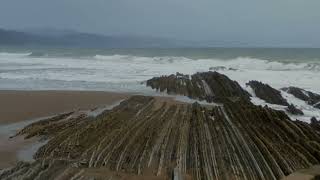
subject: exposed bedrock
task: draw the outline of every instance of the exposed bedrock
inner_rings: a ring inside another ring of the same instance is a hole
[[[231,101],[225,101],[223,106],[216,106],[204,107],[196,103],[192,104],[179,103],[169,99],[140,96],[133,96],[113,109],[95,118],[89,119],[79,119],[79,123],[74,123],[75,119],[69,118],[49,123],[48,126],[41,126],[36,123],[21,131],[26,135],[35,134],[31,127],[37,127],[37,132],[42,132],[41,127],[49,130],[51,125],[57,127],[61,124],[70,124],[69,128],[62,128],[57,132],[50,131],[47,135],[51,137],[48,143],[39,149],[35,156],[36,162],[29,164],[20,164],[10,170],[2,172],[0,179],[6,179],[24,177],[31,179],[51,179],[64,177],[66,179],[89,179],[104,172],[105,177],[110,177],[107,171],[131,174],[139,176],[147,176],[168,179],[179,175],[196,179],[278,179],[293,172],[298,169],[307,168],[320,162],[320,134],[312,125],[298,121],[291,121],[286,113],[240,101],[235,103]],[[109,170],[100,172],[100,168]],[[117,179],[118,175],[112,178]]]
[[[320,121],[318,120],[314,117],[312,117],[311,120],[311,124],[312,128],[313,128],[320,132]]]
[[[219,71],[223,70],[224,72],[224,70],[237,71],[237,69],[233,68],[228,68],[224,66],[213,66],[215,67],[210,67],[209,70],[212,71]]]
[[[268,103],[272,104],[276,104],[285,106],[289,106],[289,104],[286,99],[285,99],[281,96],[281,92],[273,88],[267,84],[257,81],[249,81],[246,85],[251,87],[253,90],[256,96],[264,100]]]
[[[191,76],[178,73],[175,75],[164,76],[158,77],[153,78],[147,81],[147,86],[162,92],[166,92],[169,94],[175,94],[184,95],[189,97],[195,99],[205,100],[209,102],[218,102],[223,103],[227,100],[230,100],[234,102],[241,100],[241,101],[250,103],[250,96],[248,92],[241,88],[239,84],[235,81],[231,80],[226,76],[217,72],[205,72],[203,73],[197,73]],[[282,97],[281,92],[277,90],[266,84],[256,81],[250,81],[247,85],[251,87],[255,91],[256,96],[264,100],[268,103],[282,105],[287,106],[286,110],[290,113],[296,115],[304,115],[303,111],[299,109],[294,105],[287,102],[287,100]]]
[[[291,105],[287,105],[289,106],[285,109],[290,113],[296,115],[304,115],[303,111],[297,108],[296,108],[294,104],[289,104]]]
[[[231,80],[226,76],[217,72],[210,72],[197,73],[191,76],[178,73],[175,75],[164,76],[158,77],[153,78],[147,81],[147,86],[148,86],[161,92],[166,92],[169,94],[177,94],[187,96],[194,99],[205,100],[209,102],[218,101],[221,99],[228,98],[235,101],[238,100],[244,100],[249,102],[250,98],[250,94],[241,88],[241,86],[235,81]]]
[[[37,136],[39,136],[47,138],[58,133],[63,130],[75,125],[77,123],[79,123],[82,118],[85,117],[83,114],[81,116],[70,118],[73,114],[73,112],[68,112],[70,113],[66,113],[55,116],[54,117],[38,121],[37,123],[33,123],[25,127],[20,131],[15,136],[24,135],[26,139],[31,138]],[[67,119],[69,120],[67,122],[66,118]]]
[[[281,89],[285,91],[290,94],[291,94],[297,98],[307,102],[308,104],[320,109],[320,95],[309,91],[307,91],[303,89],[295,87],[289,87],[287,88],[283,88]]]

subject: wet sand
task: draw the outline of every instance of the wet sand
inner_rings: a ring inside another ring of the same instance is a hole
[[[24,137],[16,137],[11,139],[10,140],[8,136],[2,135],[0,133],[0,169],[11,167],[15,165],[19,160],[24,160],[28,159],[28,160],[32,158],[32,156],[20,158],[19,156],[23,156],[19,154],[28,151],[28,149],[32,148],[33,145],[38,145],[39,143],[36,138],[25,140]]]
[[[77,91],[0,91],[0,125],[5,124],[17,122],[35,118],[54,115],[60,113],[81,109],[90,109],[95,108],[99,106],[108,105],[112,104],[122,99],[129,97],[129,94],[124,94],[108,92],[99,92]]]
[[[32,139],[26,140],[22,137],[8,138],[20,129],[31,123],[39,118],[55,115],[60,113],[78,110],[87,110],[99,107],[103,107],[114,104],[129,97],[129,95],[125,94],[106,92],[95,92],[73,91],[0,91],[0,169],[9,167],[14,165],[19,160],[33,158],[29,151],[33,149],[33,146],[39,146],[38,139]],[[18,157],[21,156],[25,156],[26,153],[29,157]]]
[[[282,180],[311,180],[316,179],[320,177],[320,165],[316,165],[311,167],[310,168],[298,170],[298,171],[293,173],[288,176],[283,178]]]

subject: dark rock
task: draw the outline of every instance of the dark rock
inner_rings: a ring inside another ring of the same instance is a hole
[[[228,68],[228,70],[235,71],[239,70],[238,69],[232,68]]]
[[[217,66],[213,67],[210,67],[209,70],[212,71],[216,71],[227,70],[227,68],[223,66]]]
[[[258,81],[251,81],[246,84],[251,87],[255,93],[257,97],[264,100],[268,103],[272,104],[276,104],[286,106],[290,105],[289,104],[282,96],[280,91],[277,90],[268,85]]]
[[[308,101],[309,99],[309,95],[308,97],[307,93],[302,92],[305,90],[295,87],[289,87],[287,88],[282,88],[282,90],[286,91],[286,92],[295,96],[295,97],[304,101]]]
[[[249,103],[250,98],[250,94],[241,88],[241,86],[235,81],[231,80],[226,76],[217,72],[204,72],[202,73],[197,73],[191,76],[191,78],[187,75],[180,74],[166,76],[156,77],[148,80],[146,85],[154,89],[156,89],[162,92],[166,90],[168,94],[175,94],[184,95],[195,99],[206,100],[209,102],[218,101],[221,99],[233,97],[238,97],[242,100],[248,101]]]
[[[319,132],[320,135],[320,121],[319,121],[314,117],[312,117],[310,121],[311,121],[310,126],[311,124],[311,127]]]
[[[299,109],[298,109],[294,106],[296,105],[290,104],[287,108],[286,110],[290,113],[296,115],[304,115],[303,111]]]
[[[308,104],[320,109],[320,95],[297,87],[290,87],[286,88],[283,88],[281,89],[285,91],[290,94],[291,94],[297,98],[307,102]]]
[[[314,117],[311,118],[311,123],[317,123],[319,121]]]
[[[210,67],[209,70],[212,71],[223,71],[228,70],[233,71],[237,71],[237,69],[233,68],[228,68],[224,66],[217,66],[213,67]]]

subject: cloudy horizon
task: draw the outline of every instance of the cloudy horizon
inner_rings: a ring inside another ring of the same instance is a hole
[[[1,0],[0,13],[0,28],[22,30],[22,29],[43,28],[68,29],[84,32],[95,33],[107,35],[128,35],[170,38],[183,40],[202,41],[211,41],[224,43],[233,42],[237,42],[254,46],[268,45],[271,46],[297,46],[320,47],[320,37],[318,33],[320,30],[320,11],[317,10],[320,6],[320,1],[312,0],[307,1],[295,0],[273,0],[265,1],[247,0],[241,1],[230,0],[226,1],[218,0],[202,0],[198,1],[184,0],[165,0],[161,1],[151,0],[138,0],[134,1],[124,0],[108,0],[110,1],[96,0],[89,1],[83,0],[58,0],[54,1],[34,0],[23,1],[15,0]]]

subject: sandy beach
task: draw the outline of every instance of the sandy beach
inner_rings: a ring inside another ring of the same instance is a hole
[[[128,97],[128,95],[124,94],[108,92],[82,91],[0,91],[0,125],[42,117],[53,115],[60,113],[81,109],[89,109],[104,105],[110,105],[120,100]]]
[[[101,106],[111,105],[120,101],[121,100],[129,97],[129,95],[125,94],[106,92],[71,91],[0,91],[0,165],[0,169],[9,167],[14,165],[19,158],[19,153],[22,153],[32,146],[38,143],[36,139],[24,140],[23,137],[18,137],[10,139],[8,138],[14,134],[16,130],[24,127],[29,120],[54,115],[65,112],[76,110],[86,110],[95,108]]]

